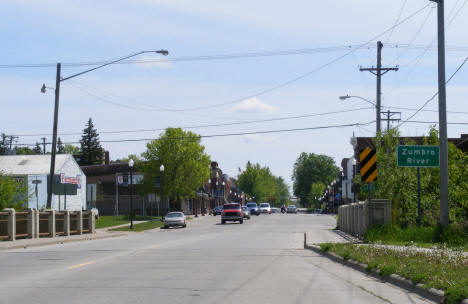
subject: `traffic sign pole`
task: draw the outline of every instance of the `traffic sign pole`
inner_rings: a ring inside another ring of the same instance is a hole
[[[422,212],[421,211],[421,192],[420,173],[420,169],[418,166],[417,171],[417,199],[418,213],[417,224],[419,228],[421,225]]]

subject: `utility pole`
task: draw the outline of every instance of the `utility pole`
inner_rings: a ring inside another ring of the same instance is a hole
[[[444,13],[444,0],[429,0],[437,3],[438,13],[437,11],[438,29],[438,90],[439,112],[440,163],[440,222],[442,227],[446,228],[449,224],[448,195],[448,152],[447,129],[446,100],[446,88],[445,65],[445,36]]]
[[[57,63],[56,85],[55,88],[55,103],[54,112],[53,133],[52,144],[51,155],[51,159],[49,179],[47,199],[47,209],[51,209],[51,203],[53,191],[53,185],[55,169],[56,146],[57,136],[58,115],[59,105],[59,98],[61,78],[61,63]]]
[[[387,132],[390,128],[390,122],[397,121],[398,123],[401,119],[401,112],[392,112],[389,110],[386,111],[388,112],[382,112],[382,116],[383,115],[387,117],[382,119],[382,120],[387,121]],[[395,115],[399,115],[399,118],[391,118]]]
[[[368,71],[377,76],[377,81],[376,104],[376,136],[381,130],[381,76],[390,71],[397,71],[398,69],[397,67],[393,68],[382,68],[381,59],[381,53],[383,46],[380,40],[377,43],[377,67],[367,68],[360,68],[360,71]]]
[[[40,138],[42,139],[43,150],[43,154],[46,154],[46,138],[44,137]]]

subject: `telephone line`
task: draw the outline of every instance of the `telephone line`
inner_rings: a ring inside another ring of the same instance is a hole
[[[337,128],[354,127],[366,125],[373,123],[373,121],[366,123],[354,123],[337,125],[333,125],[313,127],[300,128],[286,129],[275,130],[257,131],[248,132],[230,133],[222,134],[200,135],[196,137],[205,138],[226,137],[247,135],[260,134],[278,133],[291,132],[303,131],[312,130],[326,129]],[[100,143],[112,143],[129,142],[150,141],[157,140],[157,138],[144,138],[140,139],[129,139],[107,140],[100,140]],[[63,142],[63,144],[77,144],[80,142]],[[186,139],[190,137],[177,137],[175,138],[169,138],[172,139]],[[33,146],[36,144],[16,144],[19,145],[29,146]]]
[[[191,126],[179,127],[182,129],[191,129],[204,128],[225,126],[238,125],[257,123],[277,121],[294,119],[298,119],[312,117],[329,115],[345,113],[358,111],[372,109],[372,107],[363,107],[361,108],[355,108],[343,110],[310,114],[295,116],[290,116],[259,120],[255,120],[239,122],[228,123],[212,124],[205,125]],[[148,129],[126,130],[122,130],[102,131],[98,133],[100,134],[128,133],[148,132],[157,131],[162,131],[166,128],[156,128],[154,129]],[[40,133],[38,134],[21,134],[15,135],[21,137],[49,136],[52,134],[46,133]],[[75,132],[71,133],[63,133],[57,134],[61,136],[77,135],[81,135],[82,133]]]

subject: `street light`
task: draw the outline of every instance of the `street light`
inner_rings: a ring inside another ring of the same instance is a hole
[[[130,168],[130,229],[132,230],[134,229],[133,222],[133,174],[134,160],[130,158],[130,159],[128,162],[128,164]]]
[[[354,96],[346,95],[344,96],[339,96],[339,99],[343,101],[350,98],[357,98],[367,102],[368,103],[374,106],[376,110],[376,134],[379,133],[380,129],[380,123],[381,111],[380,107],[378,107],[376,103],[365,98],[360,96]]]
[[[67,80],[101,68],[124,60],[133,57],[143,54],[148,53],[158,53],[166,56],[170,53],[166,50],[161,49],[156,51],[142,51],[117,59],[87,70],[77,73],[67,77],[61,77],[61,63],[57,63],[55,94],[54,118],[53,123],[53,133],[51,155],[51,159],[49,179],[47,201],[47,208],[50,209],[51,208],[51,204],[53,189],[53,180],[55,169],[56,147],[57,137],[58,115],[59,105],[60,87],[60,83]],[[45,93],[47,88],[45,84],[41,88],[41,92]]]
[[[164,203],[164,197],[163,186],[164,174],[164,170],[165,168],[163,164],[162,163],[160,167],[161,177],[161,203]],[[169,201],[168,208],[168,212],[170,212],[170,203]]]

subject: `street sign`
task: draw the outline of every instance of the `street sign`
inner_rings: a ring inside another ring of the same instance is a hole
[[[366,148],[361,151],[360,156],[360,169],[361,181],[364,182],[372,182],[376,180],[377,176],[376,154],[376,150],[374,149]]]
[[[399,167],[439,167],[439,146],[431,146],[415,145],[413,146],[398,146],[397,153],[397,163]]]
[[[367,183],[367,184],[362,185],[362,190],[367,192],[370,191],[375,191],[376,189],[375,184],[371,183]]]
[[[57,195],[77,195],[77,185],[75,184],[54,184],[53,191],[54,194]]]
[[[40,180],[32,180],[32,184],[40,184],[43,182]]]

